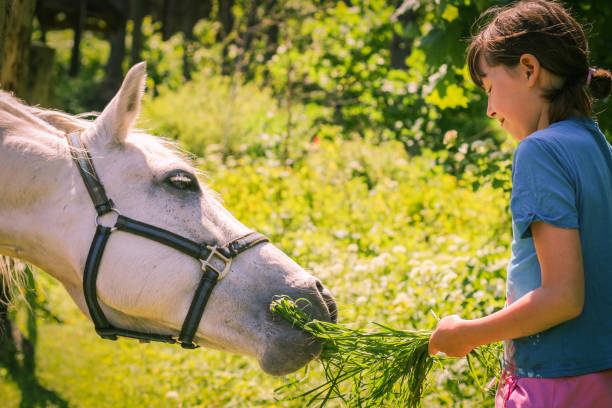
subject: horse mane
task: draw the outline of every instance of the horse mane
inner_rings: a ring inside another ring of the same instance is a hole
[[[0,127],[13,129],[21,131],[31,130],[52,134],[56,136],[61,136],[61,130],[54,126],[52,122],[44,119],[44,115],[39,114],[44,110],[40,108],[28,106],[10,93],[0,90]],[[61,114],[59,111],[55,113]]]
[[[23,262],[0,254],[0,292],[7,298],[0,297],[0,304],[12,304],[17,298],[25,300],[25,297],[21,289],[21,288],[25,287],[25,277],[23,265]],[[27,300],[25,303],[28,304]]]
[[[11,269],[11,258],[1,255],[0,256],[0,285],[2,285],[2,289],[0,291],[1,292],[5,291],[6,287],[6,282],[12,274]],[[0,303],[2,300],[0,298]]]

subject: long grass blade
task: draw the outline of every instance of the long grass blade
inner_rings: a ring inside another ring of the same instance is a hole
[[[428,345],[432,330],[400,330],[378,323],[374,323],[374,330],[357,330],[338,324],[312,319],[304,310],[309,304],[306,299],[293,300],[285,295],[274,299],[271,307],[272,311],[323,342],[322,352],[319,357],[326,379],[324,383],[299,395],[298,397],[309,397],[308,406],[315,404],[322,408],[331,400],[340,399],[349,407],[371,407],[388,406],[394,402],[409,408],[417,408],[421,406],[423,396],[431,371],[435,365],[441,366],[444,359],[429,354]],[[485,390],[473,364],[473,358],[485,369],[485,376],[499,376],[501,369],[499,361],[499,346],[481,346],[468,355],[469,372],[480,389]]]

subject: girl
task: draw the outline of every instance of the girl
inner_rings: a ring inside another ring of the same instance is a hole
[[[467,320],[454,316],[442,318],[430,340],[429,353],[443,352],[450,356],[464,356],[476,346],[504,340],[504,374],[496,395],[496,407],[612,407],[612,243],[612,148],[591,117],[591,102],[609,95],[612,77],[608,70],[589,68],[587,42],[582,28],[559,3],[551,0],[520,1],[504,8],[494,8],[485,13],[492,20],[471,40],[467,60],[472,80],[488,93],[487,115],[498,120],[506,131],[519,142],[514,155],[510,209],[512,213],[513,241],[507,279],[507,301],[504,309],[483,318]]]

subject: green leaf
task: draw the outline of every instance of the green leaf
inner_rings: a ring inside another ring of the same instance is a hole
[[[459,12],[458,8],[452,5],[448,4],[447,4],[442,15],[442,18],[450,22],[451,22],[457,18],[459,14]]]

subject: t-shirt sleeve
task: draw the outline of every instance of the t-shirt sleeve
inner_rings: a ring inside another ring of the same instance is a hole
[[[543,221],[551,225],[563,228],[579,228],[578,212],[576,204],[576,191],[575,182],[556,149],[552,143],[536,138],[529,137],[521,141],[515,152],[514,157],[512,181],[511,208],[512,216],[520,238],[526,238],[531,236],[530,223],[537,221]]]

